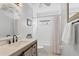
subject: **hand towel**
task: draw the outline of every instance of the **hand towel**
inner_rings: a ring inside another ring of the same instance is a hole
[[[78,21],[79,19],[77,19],[68,23],[66,23],[63,33],[62,38],[63,43],[68,44],[74,45],[75,41],[75,37],[76,39],[75,34],[75,23],[73,24],[71,23]]]
[[[64,31],[62,36],[62,40],[65,44],[69,44],[70,39],[71,37],[71,33],[72,23],[70,22],[69,24],[68,22],[65,26]]]

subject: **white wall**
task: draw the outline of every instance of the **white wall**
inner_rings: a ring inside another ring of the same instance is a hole
[[[47,6],[43,4],[42,5],[41,7],[39,3],[38,7],[40,7],[36,10],[38,10],[38,13],[49,12],[54,12],[62,10],[61,9],[61,3],[51,3],[51,5],[49,6]]]
[[[4,14],[1,10],[0,12],[0,38],[3,37],[5,37],[7,35],[12,35],[13,33],[13,27],[12,29],[13,26],[13,22],[12,24],[13,21],[14,20]],[[8,14],[7,13],[7,15],[8,15]]]

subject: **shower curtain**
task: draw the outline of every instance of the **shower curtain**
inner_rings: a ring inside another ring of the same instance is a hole
[[[52,48],[51,46],[52,50],[53,55],[60,55],[61,54],[61,50],[59,49],[61,49],[60,44],[61,46],[61,24],[60,19],[61,21],[60,16],[55,16],[55,20],[56,19],[53,24],[54,27],[53,32],[54,30],[53,35],[53,39],[51,43]]]

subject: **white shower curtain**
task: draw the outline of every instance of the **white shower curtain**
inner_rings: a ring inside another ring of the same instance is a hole
[[[60,48],[61,42],[61,32],[60,27],[61,29],[60,20],[59,16],[55,16],[55,20],[56,19],[53,24],[54,28],[53,26],[53,39],[51,45],[52,45],[51,49],[52,47],[52,51],[53,55],[60,55],[61,51],[60,49],[62,48]]]

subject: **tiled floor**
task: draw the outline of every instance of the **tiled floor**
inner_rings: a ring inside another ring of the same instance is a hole
[[[44,48],[38,48],[38,56],[52,56],[52,52],[51,54],[49,47],[44,46]]]

